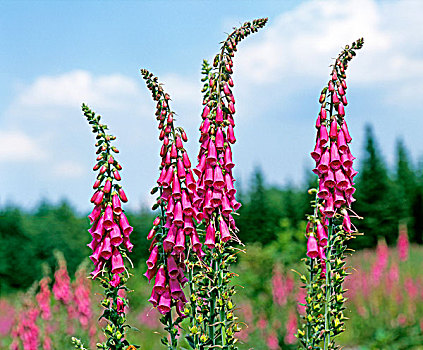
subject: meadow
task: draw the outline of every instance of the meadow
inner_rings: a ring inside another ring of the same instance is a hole
[[[408,240],[402,238],[397,246],[389,247],[381,240],[376,249],[365,249],[354,254],[347,262],[354,267],[346,281],[347,294],[346,313],[349,319],[346,324],[347,330],[340,338],[339,343],[349,349],[422,349],[423,337],[423,279],[420,273],[423,267],[423,247],[415,245],[408,246]],[[60,263],[51,283],[40,282],[46,287],[39,288],[37,282],[26,291],[12,294],[1,298],[0,335],[1,348],[9,348],[17,326],[23,327],[45,348],[46,337],[51,340],[51,349],[71,347],[71,336],[78,336],[93,348],[96,342],[102,339],[98,325],[100,288],[86,277],[86,263],[81,265],[74,276],[69,279],[63,260],[58,254]],[[301,269],[300,265],[284,266],[274,253],[274,249],[255,244],[245,246],[248,254],[241,256],[235,270],[240,275],[234,282],[239,290],[236,302],[236,313],[243,323],[243,328],[239,335],[239,349],[295,349],[297,345],[295,334],[299,320],[304,311],[303,303],[305,295],[297,274],[293,270]],[[135,329],[128,334],[133,343],[141,345],[141,349],[161,350],[160,338],[164,335],[159,319],[161,315],[147,302],[150,289],[143,275],[146,269],[142,264],[135,271],[128,288],[135,290],[127,294],[129,301],[129,322]]]

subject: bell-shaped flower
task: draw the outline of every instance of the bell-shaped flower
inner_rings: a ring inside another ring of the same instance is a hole
[[[150,297],[148,301],[155,307],[157,307],[160,297],[160,295],[155,292],[154,289],[153,289]]]
[[[329,150],[326,148],[320,159],[320,160],[317,166],[317,170],[318,170],[320,174],[324,174],[328,172],[329,168],[330,157]]]
[[[216,149],[218,150],[222,150],[224,146],[224,138],[222,130],[221,126],[220,128],[219,126],[216,132],[216,136],[215,141]]]
[[[181,190],[179,180],[177,174],[175,173],[174,175],[172,191],[172,195],[175,200],[175,201],[180,199],[181,197]]]
[[[177,229],[175,225],[172,225],[168,232],[166,237],[163,242],[163,247],[166,252],[168,252],[172,250],[175,244],[176,240]]]
[[[227,171],[231,171],[231,170],[235,165],[232,160],[232,152],[230,146],[228,145],[225,150],[224,158],[225,168]]]
[[[166,275],[165,270],[163,264],[158,270],[155,279],[155,283],[153,289],[154,292],[160,295],[165,291],[166,287]]]
[[[352,139],[350,135],[346,121],[344,120],[341,127],[342,131],[343,131],[346,142],[349,143],[353,140]]]
[[[107,235],[104,239],[101,245],[100,252],[101,250],[100,256],[106,260],[110,259],[110,258],[112,255],[112,248],[109,235]]]
[[[185,168],[188,169],[191,167],[191,163],[189,158],[187,152],[183,151],[182,156],[183,163]]]
[[[189,190],[193,192],[194,191],[196,190],[196,186],[191,170],[189,170],[186,175],[185,182],[186,180],[186,185]]]
[[[133,227],[129,225],[128,220],[125,214],[122,213],[119,218],[119,224],[124,236],[127,237],[132,233],[133,229]]]
[[[191,216],[184,216],[184,222],[183,229],[186,234],[190,234],[193,231],[194,227],[194,225]]]
[[[307,241],[307,256],[311,258],[315,258],[318,257],[318,246],[317,241],[313,234],[310,234]]]
[[[190,236],[191,238],[191,244],[193,248],[193,249],[196,253],[200,248],[201,250],[201,243],[199,239],[198,232],[197,234],[196,230],[193,230]]]
[[[210,222],[208,226],[207,225],[206,233],[205,244],[209,249],[213,249],[215,246],[215,230],[211,222]]]
[[[209,115],[210,111],[210,107],[207,105],[206,105],[203,110],[202,117],[203,119],[207,117]]]
[[[342,206],[346,203],[346,201],[344,197],[343,192],[337,188],[335,189],[334,198],[334,205],[336,208],[340,208]]]
[[[206,164],[206,155],[204,154],[203,153],[200,159],[199,163],[195,169],[193,169],[193,172],[198,176],[196,177],[200,177],[202,173],[205,168]]]
[[[185,248],[185,236],[184,229],[180,228],[181,229],[178,229],[176,238],[175,245],[173,248],[173,252],[180,254],[184,252]]]
[[[178,279],[171,279],[169,280],[169,284],[171,295],[171,297],[174,299],[179,299],[182,297],[183,293],[182,289],[181,288],[180,283]]]
[[[183,212],[185,215],[192,216],[194,213],[190,199],[185,189],[182,192],[182,198],[181,200],[182,204]]]
[[[214,174],[213,179],[214,177],[213,187],[220,190],[221,188],[222,190],[225,185],[225,182],[223,177],[222,170],[219,165],[216,165],[214,169]]]
[[[319,129],[319,135],[318,142],[319,142],[321,146],[323,146],[328,142],[329,138],[326,126],[325,125],[321,125]]]
[[[115,193],[112,197],[112,201],[113,211],[116,215],[120,215],[122,212],[121,203],[118,195]]]
[[[167,267],[168,273],[170,278],[173,279],[177,278],[179,274],[179,270],[177,265],[172,255],[169,255],[167,258]]]
[[[324,246],[326,246],[328,238],[325,227],[324,227],[320,221],[318,221],[317,224],[316,235],[317,233],[317,238],[319,241],[319,245]]]
[[[151,269],[147,269],[146,273],[144,273],[144,275],[148,280],[149,284],[150,283],[152,279],[156,276],[157,268],[156,266]]]
[[[344,191],[346,190],[349,184],[349,183],[342,170],[340,169],[339,169],[334,172],[336,184],[336,186],[339,190]]]
[[[166,175],[162,182],[162,186],[164,187],[168,187],[172,183],[174,172],[173,166],[171,165],[168,169],[166,173]]]
[[[204,177],[205,175],[204,182],[206,186],[211,186],[213,185],[214,177],[214,171],[211,165],[207,164],[205,171]],[[217,165],[216,167],[218,167]]]
[[[223,112],[221,106],[219,105],[216,110],[216,122],[219,123],[223,122]]]
[[[174,212],[173,210],[174,217],[173,219],[176,226],[182,226],[184,222],[183,220],[183,216],[182,205],[180,201],[179,201],[177,203],[176,201]]]
[[[233,185],[233,180],[231,175],[228,171],[225,175],[225,185],[227,192],[229,196],[234,196],[236,192],[236,191]]]
[[[229,231],[228,227],[224,219],[222,218],[220,218],[219,223],[219,229],[221,237],[221,241],[224,242],[226,242],[231,239],[231,235]]]
[[[152,269],[155,265],[157,261],[158,255],[158,247],[159,246],[155,245],[151,252],[149,257],[147,261],[146,262],[148,269]]]
[[[330,127],[329,137],[332,139],[336,139],[337,137],[338,132],[336,119],[334,117],[331,122]]]
[[[340,160],[342,164],[342,167],[345,169],[351,168],[353,163],[350,158],[350,154],[348,150],[341,155]]]
[[[349,149],[345,139],[344,133],[341,129],[337,136],[337,144],[339,151],[343,153],[348,151],[348,149]]]
[[[171,298],[170,293],[168,289],[166,289],[160,297],[159,303],[157,307],[157,310],[163,315],[171,311]]]
[[[317,162],[318,162],[324,150],[323,151],[322,146],[320,142],[318,141],[316,144],[314,149],[312,153],[311,151],[311,157]]]
[[[112,267],[111,271],[113,274],[117,274],[121,273],[125,271],[125,269],[122,256],[118,249],[114,248],[113,253],[111,260]]]
[[[333,217],[334,213],[335,213],[334,208],[333,198],[332,195],[330,195],[326,198],[325,202],[325,206],[323,211],[325,216],[329,218]]]
[[[332,171],[328,171],[324,178],[324,186],[327,188],[333,188],[335,185],[336,184],[333,172]]]
[[[123,241],[123,240],[119,226],[115,223],[114,223],[111,230],[110,231],[110,241],[111,245],[115,246],[119,246]]]
[[[340,157],[339,153],[338,148],[335,142],[334,141],[331,145],[330,150],[330,167],[334,170],[336,170],[340,168],[341,164]]]
[[[207,162],[211,165],[213,165],[215,164],[217,160],[217,156],[215,143],[211,140],[209,143],[208,148],[207,159],[206,157]]]
[[[234,144],[236,141],[236,137],[235,139],[233,127],[232,125],[229,125],[227,131],[227,135],[228,141],[232,144]]]
[[[99,217],[102,211],[100,205],[96,205],[93,210],[88,217],[90,221],[91,224],[93,224],[95,220]]]
[[[178,158],[177,163],[177,171],[178,177],[182,179],[186,177],[186,173],[185,168],[183,162],[181,158]]]
[[[325,182],[324,178],[320,178],[319,181],[319,190],[317,196],[322,199],[326,199],[329,194],[330,196],[330,192],[329,189],[325,186]]]

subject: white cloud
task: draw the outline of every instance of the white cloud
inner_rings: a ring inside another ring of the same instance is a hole
[[[306,2],[269,21],[268,28],[263,30],[263,39],[259,41],[250,40],[243,49],[243,54],[239,56],[238,67],[241,75],[259,83],[278,83],[289,77],[313,79],[317,78],[321,79],[328,70],[324,71],[343,46],[350,43],[360,37],[365,37],[365,46],[357,59],[353,61],[354,73],[351,77],[354,82],[365,84],[383,82],[395,83],[397,82],[413,84],[423,78],[423,60],[421,56],[423,42],[417,33],[421,33],[421,24],[420,17],[423,11],[423,2],[417,1],[377,2],[373,0],[354,0],[346,1],[321,0]]]
[[[46,158],[47,152],[40,147],[36,139],[27,135],[21,131],[17,130],[11,131],[0,131],[0,161],[19,162],[29,162],[38,161]]]
[[[140,96],[140,86],[135,80],[124,76],[120,74],[114,74],[96,77],[89,72],[81,70],[77,70],[55,76],[43,76],[39,77],[29,86],[22,91],[16,103],[22,106],[29,107],[57,106],[62,107],[71,107],[80,106],[85,101],[106,108],[117,108],[121,106],[123,101]]]
[[[86,174],[83,164],[73,161],[64,161],[54,166],[53,171],[54,175],[58,176],[57,177],[69,179],[74,179],[79,178]]]

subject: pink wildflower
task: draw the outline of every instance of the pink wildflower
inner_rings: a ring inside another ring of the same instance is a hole
[[[407,229],[407,224],[403,223],[399,225],[399,235],[397,247],[399,259],[401,261],[405,261],[408,259],[409,251],[409,243]]]
[[[295,335],[297,328],[297,316],[294,310],[290,310],[288,318],[286,325],[286,334],[284,340],[286,344],[295,344],[297,340],[296,336]]]

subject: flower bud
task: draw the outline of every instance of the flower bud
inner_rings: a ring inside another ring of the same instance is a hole
[[[118,188],[120,189],[118,190],[120,199],[124,202],[127,202],[128,200],[126,195],[123,189],[122,188]]]

